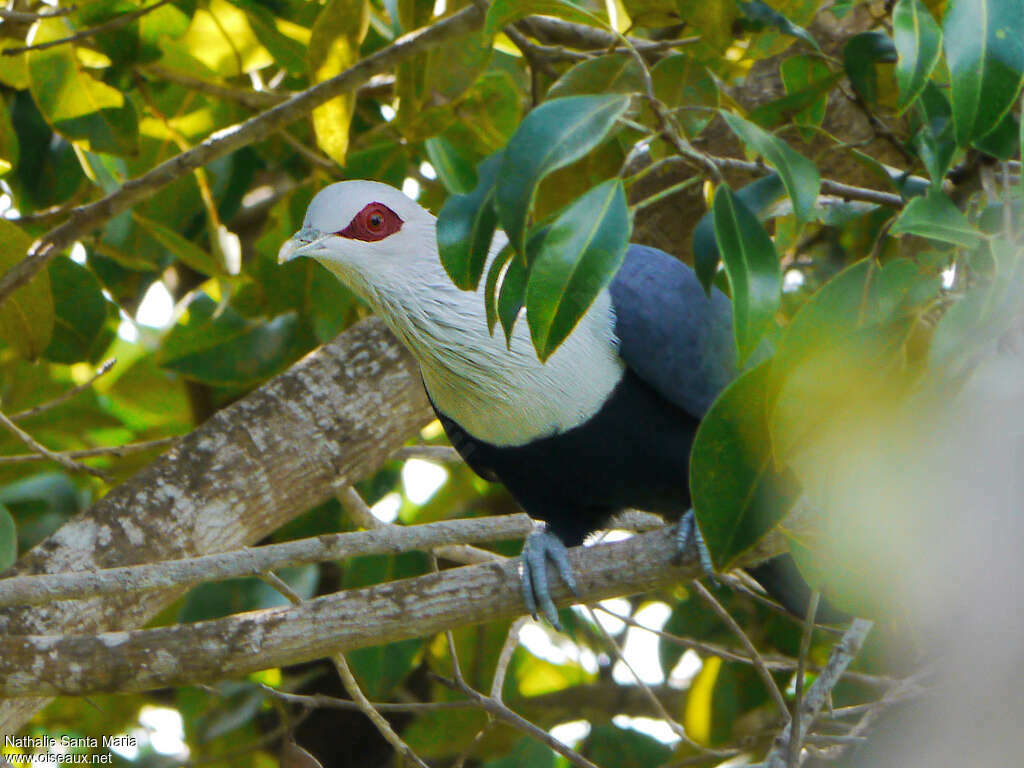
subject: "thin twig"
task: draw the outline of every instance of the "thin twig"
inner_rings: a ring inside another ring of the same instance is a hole
[[[712,751],[692,740],[681,725],[668,713],[663,704],[639,675],[626,657],[620,646],[597,619],[592,608],[588,605],[584,607],[599,635],[612,652],[613,656],[619,660],[628,670],[654,709],[676,735],[687,745],[702,752]]]
[[[524,616],[514,621],[510,627],[496,663],[490,694],[491,698],[503,702],[502,691],[506,675],[514,652],[519,643],[519,634],[529,618]]]
[[[262,683],[260,686],[267,694],[284,702],[314,709],[318,708],[348,710],[359,710],[358,704],[351,700],[319,694],[299,694],[284,692]],[[412,713],[428,712],[441,710],[475,708],[476,703],[466,700],[427,702],[371,702],[372,706],[381,712]]]
[[[437,677],[439,681],[452,689],[463,693],[477,704],[483,710],[497,719],[531,736],[565,757],[571,763],[579,768],[599,768],[595,764],[545,731],[516,713],[500,701],[479,692],[467,685],[460,685],[455,681]]]
[[[0,19],[18,23],[30,23],[51,18],[66,16],[71,14],[78,10],[78,6],[72,5],[64,8],[57,8],[44,13],[39,13],[19,11],[6,8],[0,8]]]
[[[391,458],[397,460],[404,460],[413,458],[433,461],[452,462],[459,462],[463,460],[454,447],[442,445],[414,445],[412,446],[403,446],[393,453]]]
[[[828,662],[803,699],[798,733],[792,734],[790,727],[792,723],[788,724],[778,736],[764,763],[765,768],[786,768],[789,740],[794,739],[801,744],[806,737],[806,733],[848,666],[859,652],[872,626],[872,622],[861,619],[855,619],[843,637],[835,646]]]
[[[749,655],[757,672],[762,679],[784,722],[788,722],[790,718],[789,711],[781,692],[761,656],[747,635],[736,621],[714,596],[700,582],[695,580],[690,584],[697,593],[727,625],[740,641]]]
[[[77,41],[120,28],[170,2],[172,0],[158,0],[154,4],[123,14],[96,26],[80,30],[66,37],[40,43],[5,49],[1,52],[3,56],[11,56],[31,51],[38,51]]]
[[[83,459],[107,456],[119,458],[152,450],[165,448],[179,441],[179,436],[168,437],[117,446],[107,446],[59,452],[52,451],[29,454],[19,454],[0,456],[0,465],[10,465],[46,461],[55,461],[62,464],[62,459],[72,461]]]
[[[428,549],[455,541],[492,541],[523,537],[529,533],[532,523],[526,514],[518,514],[469,519],[441,521],[413,526],[393,526],[382,529],[348,533],[328,534],[293,541],[189,558],[98,570],[15,576],[0,580],[0,606],[38,604],[55,601],[184,586],[247,576],[259,576],[277,569],[371,554],[391,554]]]
[[[52,451],[38,442],[28,433],[20,428],[6,415],[0,412],[0,425],[4,426],[26,446],[46,459],[53,461],[71,472],[83,472],[104,479],[108,478],[107,473],[80,463],[64,454]]]
[[[820,597],[820,591],[813,590],[807,608],[798,656],[798,663],[795,681],[795,692],[793,708],[791,732],[801,733],[800,724],[806,661],[809,650]],[[788,750],[788,768],[798,768],[801,742],[791,738]]]
[[[68,390],[51,400],[8,416],[13,422],[29,418],[51,409],[65,402],[76,395],[88,389],[101,377],[111,370],[116,363],[116,359],[112,358],[102,363],[88,380]]]

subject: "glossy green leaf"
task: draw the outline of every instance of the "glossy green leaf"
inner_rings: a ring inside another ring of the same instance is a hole
[[[772,443],[777,456],[786,458],[824,438],[848,414],[894,397],[904,368],[906,335],[920,310],[919,305],[935,299],[940,284],[934,274],[925,274],[910,260],[896,259],[883,267],[864,259],[839,274],[807,300],[778,341],[774,360],[779,376],[773,384],[769,421]]]
[[[101,351],[95,348],[103,336],[104,326],[112,307],[103,296],[101,285],[90,270],[65,257],[56,257],[48,267],[55,311],[55,318],[52,336],[43,356],[54,362],[69,364],[93,359]]]
[[[476,290],[497,225],[497,215],[494,210],[495,187],[503,158],[501,152],[487,158],[478,166],[476,187],[467,194],[455,194],[448,197],[438,216],[437,225],[437,240],[441,263],[456,286],[466,290]]]
[[[607,136],[629,104],[629,97],[624,95],[576,96],[546,102],[532,111],[522,122],[506,148],[495,196],[496,209],[503,228],[517,252],[523,254],[529,217],[538,186],[545,176],[585,155]]]
[[[17,558],[17,530],[14,519],[6,507],[0,504],[0,573],[10,567]]]
[[[233,4],[243,9],[253,33],[259,41],[272,55],[275,62],[294,75],[303,75],[306,71],[306,46],[279,30],[273,13],[265,6],[254,0],[231,0]]]
[[[758,346],[771,325],[780,305],[782,276],[778,258],[772,241],[756,217],[726,185],[720,185],[716,192],[712,209],[716,239],[731,287],[734,333],[740,368]]]
[[[710,292],[720,261],[720,255],[715,236],[714,213],[710,210],[702,216],[694,230],[692,244],[695,271],[706,292]],[[785,193],[785,188],[778,174],[772,173],[745,186],[733,194],[751,211],[759,218],[763,218],[769,210]]]
[[[594,26],[606,27],[606,21],[567,0],[494,0],[488,9],[484,27],[484,34],[489,37],[493,35],[506,25],[526,16],[536,14],[551,16],[567,21]]]
[[[486,315],[489,333],[493,334],[498,321],[498,310],[497,305],[499,284],[506,266],[514,253],[507,243],[496,255],[490,266],[486,277],[484,291]]]
[[[0,103],[0,176],[7,174],[18,165],[20,153],[20,147],[17,135],[11,121],[10,114],[6,106]]]
[[[1014,103],[1024,75],[1024,0],[951,0],[943,21],[944,47],[949,70],[956,143],[961,148],[990,132],[999,122]]]
[[[21,357],[30,360],[37,358],[48,347],[55,322],[54,304],[48,271],[43,270],[26,285],[15,292],[0,305],[0,340],[11,346]],[[0,274],[24,259],[32,243],[32,238],[11,222],[0,219]]]
[[[747,115],[750,120],[765,128],[773,128],[781,124],[795,122],[819,125],[824,118],[828,95],[841,77],[841,73],[832,73],[817,60],[809,57],[789,57],[780,67],[787,93],[781,97],[758,107]],[[820,67],[822,74],[819,78],[809,83],[797,85],[798,81],[792,72],[808,61],[812,61]],[[808,117],[807,113],[812,111],[814,116]]]
[[[928,172],[934,186],[938,187],[943,181],[952,161],[956,148],[953,132],[952,109],[945,94],[938,86],[927,82],[918,99],[919,128],[911,139],[911,143]]]
[[[643,90],[643,72],[635,58],[626,54],[609,54],[580,62],[572,67],[553,84],[547,93],[547,100],[577,95],[616,93],[631,93]]]
[[[566,338],[603,288],[608,284],[622,263],[629,240],[630,221],[624,188],[620,180],[610,180],[594,188],[572,204],[552,223],[531,264],[526,293],[527,316],[534,346],[540,359],[545,361]]]
[[[506,342],[510,345],[515,324],[525,303],[526,298],[527,282],[529,274],[525,259],[515,254],[509,245],[502,252],[507,252],[511,258],[508,262],[508,266],[502,277],[497,300],[496,312],[506,338]]]
[[[721,114],[731,129],[737,136],[752,152],[763,156],[767,162],[773,166],[780,176],[793,203],[794,211],[798,219],[807,220],[816,202],[820,183],[820,176],[815,165],[790,147],[785,142],[754,124],[732,113],[722,110]]]
[[[27,53],[27,62],[31,92],[43,116],[56,131],[91,151],[125,155],[133,153],[137,148],[138,128],[135,110],[123,93],[101,82],[85,72],[71,46],[62,45]],[[38,22],[34,42],[39,43],[67,36],[71,32],[62,18]]]
[[[891,38],[881,32],[872,31],[854,35],[845,45],[843,51],[843,60],[844,68],[855,90],[870,104],[875,104],[878,96],[878,86],[875,68],[876,63],[892,63],[897,61],[898,55],[896,47]]]
[[[922,0],[898,0],[893,11],[894,42],[898,53],[896,75],[900,96],[899,103],[901,111],[909,107],[925,87],[941,53],[942,32]]]
[[[675,110],[675,116],[686,135],[690,138],[697,137],[714,116],[714,110],[720,105],[720,93],[718,85],[704,64],[689,54],[673,54],[658,61],[651,69],[651,77],[656,97],[669,108]],[[705,110],[694,109],[701,106],[709,108]],[[644,104],[645,115],[649,108]]]
[[[676,0],[675,4],[679,18],[685,20],[688,27],[692,27],[700,36],[700,49],[697,57],[706,61],[712,59],[725,50],[734,40],[734,25],[740,14],[737,4],[732,2],[708,2],[704,0]]]
[[[820,50],[819,46],[810,33],[805,29],[792,23],[787,17],[761,0],[752,0],[748,2],[740,0],[736,3],[745,20],[745,25],[754,30],[759,30],[769,26],[774,27],[784,34],[803,40],[816,50]]]
[[[308,53],[309,70],[313,84],[322,82],[337,75],[354,64],[359,58],[359,46],[367,32],[369,20],[368,0],[330,0],[320,12],[312,29]],[[355,102],[355,92],[341,95],[314,109],[312,119],[318,145],[328,156],[340,165],[345,164],[349,140],[349,127]]]
[[[1011,112],[1007,112],[993,130],[972,142],[972,146],[990,156],[1006,161],[1011,160],[1019,154],[1019,143],[1020,125],[1016,116]]]
[[[913,198],[896,219],[890,229],[891,234],[911,234],[966,247],[974,247],[981,239],[981,234],[944,193],[939,190],[932,189],[926,196]]]
[[[142,216],[137,213],[133,212],[132,217],[139,227],[149,235],[178,260],[199,273],[212,276],[227,274],[225,267],[215,255],[201,248],[195,243],[182,236],[170,228]]]
[[[473,163],[465,148],[457,145],[441,134],[427,139],[424,144],[427,155],[439,179],[448,193],[462,195],[470,193],[476,185],[477,179]]]
[[[742,374],[718,398],[700,423],[690,458],[690,482],[691,496],[698,523],[717,571],[728,569],[736,558],[753,546],[783,518],[799,495],[799,489],[791,474],[775,471],[767,422],[767,392],[771,371],[771,361],[766,361]]]

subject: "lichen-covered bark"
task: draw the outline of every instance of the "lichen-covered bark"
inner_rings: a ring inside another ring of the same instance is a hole
[[[245,398],[214,415],[171,450],[29,552],[13,567],[13,573],[48,573],[118,566],[229,550],[255,542],[291,518],[328,498],[335,483],[357,481],[374,471],[384,459],[432,417],[415,363],[378,319],[360,323]],[[179,594],[174,590],[107,599],[68,601],[48,605],[0,609],[0,635],[87,633],[140,626]],[[0,734],[13,731],[45,701],[36,699],[0,702]]]

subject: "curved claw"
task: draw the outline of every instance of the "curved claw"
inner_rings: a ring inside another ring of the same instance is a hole
[[[694,512],[691,508],[683,517],[678,524],[675,535],[677,554],[680,558],[693,548],[705,575],[715,582],[713,565],[710,553],[697,524]]]
[[[538,607],[551,624],[561,632],[562,627],[558,619],[557,610],[550,596],[546,567],[548,559],[552,562],[563,581],[573,594],[578,594],[578,590],[565,546],[555,534],[546,530],[538,530],[530,534],[525,541],[521,556],[521,577],[520,588],[523,599],[529,613],[536,619]]]

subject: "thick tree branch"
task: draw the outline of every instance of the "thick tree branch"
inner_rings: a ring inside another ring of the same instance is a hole
[[[220,411],[168,452],[21,558],[10,572],[20,574],[94,570],[227,551],[255,543],[291,518],[330,497],[337,482],[353,482],[371,474],[390,454],[432,418],[415,363],[377,319],[361,322],[245,398]],[[144,594],[0,609],[0,635],[90,633],[118,628],[139,626],[180,594],[180,590],[163,590]],[[13,731],[45,701],[26,699],[0,703],[0,734]]]
[[[24,605],[184,586],[246,576],[258,576],[277,569],[371,554],[395,554],[411,551],[423,551],[446,545],[523,538],[532,531],[533,523],[525,513],[515,515],[443,521],[412,526],[396,526],[352,533],[330,534],[276,544],[196,557],[86,572],[75,571],[46,575],[17,576],[0,580],[0,606]]]
[[[6,635],[0,639],[0,695],[19,696],[62,693],[79,695],[102,691],[133,691],[238,677],[262,669],[302,662],[349,650],[434,634],[446,629],[521,615],[523,608],[516,560],[462,567],[321,597],[297,605],[258,611],[198,623],[91,635]],[[692,560],[677,566],[674,540],[662,529],[623,541],[570,550],[581,597],[574,598],[552,572],[552,595],[562,607],[578,600],[592,602],[613,596],[642,592],[698,576],[701,568]]]
[[[447,18],[398,38],[394,43],[368,56],[337,76],[299,93],[281,104],[246,121],[214,133],[196,147],[167,160],[143,175],[125,182],[118,190],[97,201],[76,208],[67,220],[51,230],[34,244],[28,256],[0,276],[0,304],[15,290],[26,283],[62,250],[83,235],[135,204],[151,196],[171,182],[235,150],[263,139],[278,129],[310,113],[313,109],[342,94],[352,91],[375,75],[389,70],[399,63],[431,47],[469,32],[482,24],[483,14],[474,6],[469,6]]]

